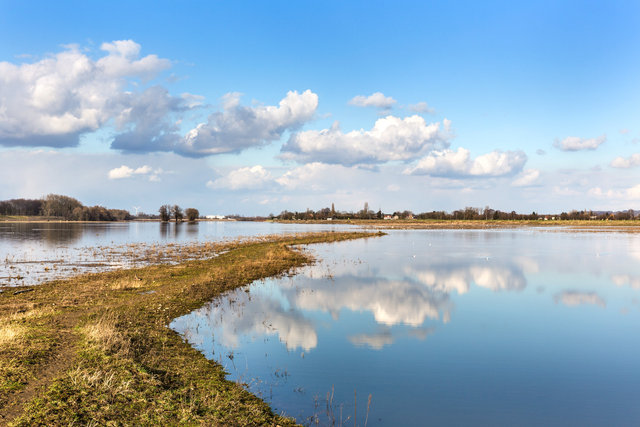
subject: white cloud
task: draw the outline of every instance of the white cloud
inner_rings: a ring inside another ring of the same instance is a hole
[[[265,106],[247,107],[240,105],[238,92],[227,94],[223,99],[223,111],[211,114],[206,123],[201,123],[187,133],[185,137],[176,148],[177,153],[192,156],[203,156],[224,153],[237,153],[252,147],[257,147],[279,139],[285,131],[297,129],[314,116],[318,105],[318,96],[309,90],[302,93],[291,91],[280,101],[278,106]]]
[[[315,163],[310,163],[288,171],[278,178],[277,177],[276,182],[287,189],[294,189],[304,187],[308,188],[324,181],[328,170],[334,170],[341,167],[314,162]]]
[[[593,305],[598,305],[602,307],[606,307],[606,301],[595,292],[564,291],[555,295],[553,300],[557,303],[559,302],[567,306],[575,306],[588,304]]]
[[[436,111],[425,102],[419,102],[417,103],[408,105],[408,109],[413,112],[420,113],[427,113],[432,114]]]
[[[639,184],[627,189],[626,190],[626,194],[629,199],[636,200],[640,199],[640,184]]]
[[[273,178],[270,173],[264,167],[257,165],[258,166],[240,168],[232,171],[227,175],[214,181],[210,181],[206,184],[209,188],[218,189],[220,188],[233,190],[246,189],[258,189],[262,188],[267,184],[273,181]]]
[[[382,92],[376,92],[368,96],[358,95],[351,99],[348,104],[361,107],[372,107],[384,109],[389,109],[398,102],[391,97],[387,97]]]
[[[416,166],[407,168],[404,173],[414,175],[425,175],[455,178],[478,177],[494,177],[514,174],[520,172],[527,159],[526,155],[521,151],[510,151],[502,152],[498,150],[479,156],[475,159],[471,159],[469,150],[460,147],[457,151],[449,150],[435,151],[420,160]]]
[[[152,174],[153,170],[150,166],[146,165],[139,167],[135,169],[129,167],[125,165],[120,166],[120,167],[112,169],[108,172],[108,178],[113,180],[118,179],[130,178],[136,175],[147,175]],[[163,171],[158,169],[154,174],[149,176],[150,181],[155,181],[159,180],[158,175]]]
[[[536,169],[528,169],[521,172],[512,183],[512,186],[519,187],[523,187],[532,185],[536,182],[540,175],[540,171]]]
[[[133,169],[125,165],[113,169],[108,172],[108,175],[109,179],[119,179],[128,178],[132,176],[134,171]]]
[[[600,187],[594,187],[589,189],[587,193],[593,197],[610,200],[640,200],[640,184],[634,186],[629,188],[616,190],[610,189],[605,191]]]
[[[635,167],[640,165],[640,153],[634,153],[629,158],[619,157],[615,158],[610,164],[611,167],[618,168],[625,168],[623,169]]]
[[[378,119],[371,130],[355,130],[347,133],[343,133],[336,122],[331,129],[305,131],[292,135],[282,149],[282,158],[305,163],[314,161],[333,164],[352,165],[380,164],[390,161],[408,161],[413,160],[436,148],[447,148],[452,134],[450,128],[450,120],[444,119],[442,127],[439,123],[427,124],[423,118],[417,115],[401,118],[390,116]]]
[[[97,66],[105,71],[106,74],[116,77],[139,76],[147,79],[152,77],[159,71],[170,67],[170,61],[158,58],[157,55],[149,55],[142,58],[138,59],[141,47],[140,45],[131,40],[120,40],[109,43],[102,43],[101,50],[108,52],[108,55],[97,61]]]
[[[0,145],[19,146],[36,146],[40,145],[58,147],[78,145],[79,134],[97,130],[122,111],[130,107],[131,100],[137,97],[137,93],[124,91],[126,86],[134,78],[146,80],[170,66],[170,62],[153,55],[139,58],[140,46],[129,39],[103,44],[101,48],[108,53],[96,61],[81,52],[77,46],[67,46],[62,52],[48,56],[36,62],[17,65],[0,61]]]
[[[557,140],[554,142],[554,146],[559,149],[563,151],[571,151],[594,150],[598,148],[602,143],[606,142],[606,136],[604,134],[596,138],[592,138],[586,139],[573,136],[567,137],[562,140]]]

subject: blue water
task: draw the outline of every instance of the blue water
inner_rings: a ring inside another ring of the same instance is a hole
[[[268,401],[274,409],[305,423],[354,425],[354,415],[358,425],[428,425],[636,425],[640,423],[640,371],[638,367],[640,339],[640,235],[623,233],[595,233],[532,229],[487,231],[394,231],[384,237],[308,247],[320,262],[299,270],[296,276],[261,281],[231,293],[186,316],[176,319],[171,326],[208,357],[225,365],[231,379],[247,384],[248,388]]]

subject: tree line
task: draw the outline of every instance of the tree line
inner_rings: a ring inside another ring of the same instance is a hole
[[[100,206],[84,206],[81,202],[74,198],[67,196],[54,194],[50,194],[40,199],[13,199],[0,201],[0,215],[32,216],[36,216],[60,218],[67,220],[90,221],[120,221],[134,219],[127,210],[117,209],[110,209]]]
[[[159,209],[159,217],[161,221],[166,222],[170,221],[172,217],[176,222],[182,222],[185,218],[189,221],[192,222],[199,218],[199,213],[198,209],[192,208],[188,208],[183,211],[181,207],[177,205],[172,205],[164,204]]]
[[[380,220],[387,219],[455,220],[537,220],[541,219],[556,220],[629,220],[640,219],[640,215],[632,209],[620,211],[610,211],[574,210],[557,214],[540,214],[535,211],[529,214],[524,214],[513,211],[507,212],[488,207],[482,208],[468,207],[450,212],[442,211],[432,211],[415,214],[408,210],[384,213],[381,209],[377,211],[369,209],[368,203],[365,203],[364,208],[358,211],[337,211],[333,205],[316,211],[309,209],[305,211],[292,211],[284,210],[278,215],[270,214],[269,219],[290,220],[325,220],[330,219],[337,220],[360,219]]]

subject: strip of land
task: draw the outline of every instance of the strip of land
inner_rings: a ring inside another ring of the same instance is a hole
[[[173,319],[188,313],[227,291],[262,278],[285,274],[295,268],[312,262],[311,256],[290,248],[294,246],[378,236],[382,233],[337,232],[263,238],[248,242],[220,243],[215,258],[188,261],[175,265],[156,265],[142,268],[81,276],[30,287],[2,288],[0,294],[0,425],[84,425],[89,424],[130,425],[153,424],[164,425],[187,424],[222,425],[293,425],[293,420],[274,414],[268,405],[238,384],[225,380],[225,373],[219,364],[208,360],[167,326]]]
[[[617,220],[613,221],[591,220],[467,220],[442,220],[432,219],[422,220],[418,219],[406,220],[351,219],[352,220],[291,220],[285,221],[279,220],[275,222],[291,224],[347,224],[360,226],[365,228],[386,229],[487,229],[534,227],[555,227],[567,229],[602,230],[636,232],[640,231],[640,220]]]

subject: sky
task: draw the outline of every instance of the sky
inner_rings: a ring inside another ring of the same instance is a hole
[[[224,1],[109,1],[0,1],[0,199],[39,198],[51,193],[73,196],[85,204],[156,213],[162,203],[198,208],[202,214],[268,215],[287,210],[318,210],[334,203],[336,210],[358,211],[367,203],[372,210],[421,212],[486,206],[506,211],[549,213],[582,209],[603,210],[640,209],[640,3],[633,1],[452,1]]]

